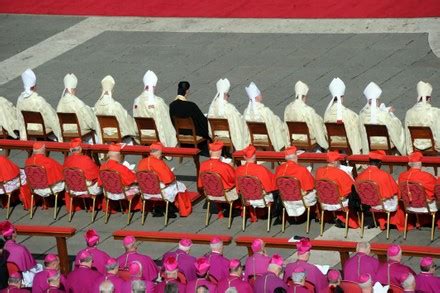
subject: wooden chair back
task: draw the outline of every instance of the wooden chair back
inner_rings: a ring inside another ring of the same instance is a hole
[[[134,117],[138,129],[139,135],[139,140],[141,145],[150,145],[155,142],[160,140],[159,139],[159,135],[156,124],[153,118],[147,117]],[[142,133],[146,131],[150,132],[154,132],[152,135],[148,134],[149,135],[145,134]]]
[[[180,117],[173,117],[174,124],[176,131],[177,139],[180,145],[181,144],[191,144],[195,146],[196,147],[200,140],[197,137],[195,126],[193,121],[191,117],[182,118]]]
[[[122,142],[122,138],[118,120],[115,116],[107,115],[99,115],[95,116],[97,117],[100,127],[101,135],[103,144],[112,143],[120,143]],[[107,128],[112,128],[117,130],[117,134],[113,135],[110,136],[106,134],[104,130]]]
[[[211,127],[211,129],[212,135],[214,140],[222,141],[226,147],[232,147],[233,145],[232,143],[230,130],[228,120],[223,118],[208,118],[209,123]],[[220,132],[218,131],[227,132],[227,136],[219,136],[215,133]]]
[[[310,137],[310,134],[308,126],[306,122],[292,121],[287,121],[286,123],[288,128],[289,134],[290,143],[298,148],[306,150],[311,150],[316,147],[316,143],[312,145],[312,141]],[[299,135],[306,136],[306,141],[302,140],[297,140],[293,139],[292,135]]]
[[[76,113],[64,113],[58,112],[57,114],[59,121],[63,139],[64,143],[65,142],[69,141],[74,138],[82,138],[82,135],[80,126]],[[65,129],[65,125],[75,125],[76,127],[76,131],[72,132],[73,131],[68,131],[68,133]]]
[[[409,132],[410,132],[411,142],[414,150],[418,150],[416,146],[414,144],[415,140],[420,139],[426,140],[430,140],[431,144],[430,148],[426,150],[422,150],[422,152],[430,151],[431,152],[436,152],[435,147],[435,142],[431,128],[426,126],[408,126]]]
[[[44,120],[40,112],[26,111],[21,111],[24,121],[25,125],[25,129],[28,141],[29,140],[35,140],[39,139],[48,140],[48,135],[46,131]],[[42,131],[35,131],[29,130],[29,124],[34,124],[41,125],[42,129]]]
[[[371,124],[365,124],[364,126],[366,130],[367,136],[368,146],[370,151],[381,150],[385,151],[387,154],[391,154],[392,147],[387,128],[385,125]],[[380,144],[376,144],[372,143],[372,137],[382,137],[386,139],[386,145]]]
[[[346,126],[342,123],[325,122],[325,126],[327,131],[329,143],[329,151],[337,150],[342,151],[348,154],[352,154],[352,152],[348,139],[345,127]],[[344,142],[336,142],[333,137],[341,137],[346,141]]]
[[[274,149],[270,138],[268,132],[266,125],[264,122],[259,122],[247,121],[247,123],[249,130],[251,140],[251,144],[258,148],[262,148],[269,151],[273,151]],[[257,136],[264,136],[268,139],[259,139]]]

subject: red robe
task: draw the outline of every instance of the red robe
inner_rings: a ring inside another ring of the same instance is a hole
[[[20,175],[20,171],[19,167],[12,162],[8,157],[1,155],[0,158],[0,182],[6,182],[18,177]],[[26,185],[22,185],[20,189],[19,198],[23,204],[25,209],[28,209],[30,205],[30,201],[31,195],[29,187]],[[2,195],[2,203],[3,207],[7,207],[7,197]],[[14,204],[13,198],[15,197],[11,196],[11,205]]]
[[[118,171],[121,177],[122,182],[124,186],[129,186],[136,182],[136,178],[135,173],[128,168],[122,164],[114,160],[109,159],[108,161],[101,165],[100,170],[111,170]],[[98,183],[101,187],[102,183],[101,178],[98,178]]]
[[[283,176],[290,176],[298,179],[301,185],[301,189],[305,191],[309,191],[314,189],[314,179],[311,173],[307,169],[307,168],[303,166],[292,161],[288,161],[277,167],[275,174],[276,178]]]
[[[42,154],[35,154],[28,158],[25,162],[25,166],[32,165],[36,165],[43,166],[47,172],[48,182],[49,185],[52,185],[58,182],[63,181],[63,169],[62,165],[55,160]]]
[[[398,181],[399,183],[408,181],[412,181],[420,183],[425,189],[426,194],[428,199],[431,200],[435,199],[434,194],[434,187],[436,183],[436,179],[433,175],[429,173],[416,168],[410,168],[409,170],[404,172],[399,175]]]
[[[236,178],[240,177],[241,176],[254,176],[258,178],[261,182],[263,188],[266,193],[269,193],[275,190],[276,190],[275,181],[275,177],[273,173],[272,174],[270,170],[263,166],[255,163],[246,163],[245,165],[239,166],[236,170]]]
[[[236,176],[234,168],[230,165],[226,163],[222,162],[218,159],[210,159],[201,163],[200,168],[200,173],[208,171],[216,173],[220,176],[224,187],[227,191],[235,187],[235,180]],[[203,185],[199,175],[198,182],[198,187],[202,189]]]
[[[175,175],[164,161],[152,156],[143,159],[139,162],[138,167],[138,171],[153,171],[158,176],[160,181],[166,185],[167,185],[175,181]]]

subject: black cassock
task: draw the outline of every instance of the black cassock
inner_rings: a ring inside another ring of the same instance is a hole
[[[171,103],[169,107],[170,114],[171,120],[173,117],[186,118],[191,117],[193,121],[197,135],[207,139],[208,143],[211,140],[209,136],[208,120],[199,108],[194,102],[176,99],[176,100]],[[201,151],[201,155],[205,156],[209,156],[208,146],[207,141],[206,143],[202,143],[198,146]],[[192,134],[190,133],[179,133],[182,134]]]

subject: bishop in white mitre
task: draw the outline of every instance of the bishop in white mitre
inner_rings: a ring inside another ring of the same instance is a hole
[[[98,136],[99,129],[96,128],[97,121],[96,117],[92,108],[87,105],[80,99],[76,96],[76,92],[78,81],[77,77],[73,74],[66,74],[63,80],[64,84],[64,89],[61,97],[57,107],[57,112],[62,113],[75,113],[80,125],[80,129],[82,134],[87,133],[94,131]],[[75,125],[64,125],[64,132],[76,132],[77,130]],[[91,142],[91,136],[88,141]]]
[[[156,75],[153,71],[148,70],[143,77],[144,90],[140,96],[135,99],[133,107],[133,117],[146,117],[154,119],[158,133],[160,142],[167,147],[175,147],[177,144],[176,132],[173,126],[169,113],[169,108],[162,98],[155,95],[155,91],[158,79]],[[142,135],[150,136],[154,135],[153,131],[142,130]]]
[[[436,151],[440,151],[440,124],[439,120],[440,114],[440,108],[434,107],[431,104],[431,100],[432,88],[431,84],[421,81],[419,81],[417,85],[417,94],[418,92],[417,103],[407,111],[405,119],[406,145],[408,153],[413,153],[413,147],[409,131],[408,126],[425,126],[430,127],[434,138],[435,146]],[[431,147],[432,145],[430,140],[418,139],[414,142],[417,150],[425,150]]]
[[[112,96],[112,91],[115,85],[115,81],[112,76],[108,75],[101,81],[102,87],[102,93],[100,97],[96,103],[94,109],[95,115],[104,115],[115,116],[118,121],[122,137],[126,143],[132,143],[132,139],[136,136],[136,129],[134,120],[123,107],[120,103],[114,100]],[[117,130],[113,128],[107,128],[103,130],[105,134],[110,136],[116,134]],[[99,141],[102,141],[101,132],[98,132]],[[100,129],[99,123],[97,122],[98,129]]]
[[[288,138],[288,133],[287,129],[286,124],[267,107],[262,103],[263,97],[261,93],[253,81],[249,86],[245,88],[247,94],[249,98],[249,103],[247,107],[244,112],[244,117],[246,121],[257,122],[264,122],[268,131],[270,139],[275,150],[275,151],[279,151],[283,148],[289,145]]]
[[[25,111],[40,112],[43,118],[46,132],[47,133],[53,132],[53,136],[49,136],[55,140],[62,141],[60,126],[56,111],[47,101],[36,92],[36,78],[35,74],[31,69],[27,69],[21,76],[23,82],[24,90],[17,99],[17,116],[20,129],[20,140],[26,140],[27,138],[24,120],[21,111]],[[42,129],[41,125],[30,124],[28,126],[28,130],[41,132]]]
[[[0,114],[0,128],[3,128],[6,132],[7,135],[15,139],[19,138],[16,132],[19,132],[20,126],[18,122],[17,115],[17,111],[15,107],[12,102],[11,102],[5,98],[0,96],[0,110],[2,114],[1,116]]]
[[[324,115],[324,122],[333,122],[331,123],[341,122],[344,124],[349,144],[351,148],[353,154],[360,154],[362,146],[361,142],[360,129],[360,124],[358,115],[354,112],[343,105],[343,99],[345,92],[346,87],[343,81],[339,78],[334,78],[329,86],[329,90],[331,94],[331,99],[328,105]],[[343,138],[331,138],[336,142],[345,142]]]
[[[328,148],[328,144],[325,125],[322,117],[318,115],[313,108],[306,104],[307,96],[309,89],[308,85],[299,80],[295,85],[295,95],[296,99],[287,106],[284,113],[284,121],[287,122],[293,121],[294,122],[305,122],[308,126],[310,138],[312,142],[312,144],[317,143],[321,148],[326,149]],[[295,135],[295,134],[291,136],[293,140],[302,141],[306,142],[306,136],[302,135]]]
[[[208,118],[220,118],[227,119],[229,125],[231,140],[235,150],[243,150],[250,142],[249,131],[245,120],[241,114],[233,104],[229,103],[229,92],[231,85],[228,78],[218,80],[216,84],[217,92],[208,110]],[[210,128],[211,137],[230,137],[226,131],[217,131],[213,134]]]
[[[402,123],[394,114],[391,107],[387,108],[382,102],[379,106],[379,101],[382,91],[376,83],[370,82],[363,92],[368,102],[360,112],[359,118],[362,125],[361,129],[362,147],[364,154],[368,154],[369,150],[366,129],[364,125],[366,124],[381,125],[385,125],[388,131],[389,139],[390,137],[391,149],[395,146],[401,155],[406,155],[405,138]],[[372,137],[370,143],[381,146],[386,146],[386,138],[380,137]]]

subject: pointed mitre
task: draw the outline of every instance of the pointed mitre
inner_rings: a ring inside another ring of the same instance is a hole
[[[420,81],[419,81],[417,85],[418,100],[419,99],[425,97],[430,97],[432,93],[433,88],[431,84],[426,82]]]
[[[382,91],[380,87],[375,83],[374,82],[370,82],[364,90],[364,92],[363,92],[367,100],[375,100],[381,97]]]
[[[155,87],[157,85],[158,79],[157,75],[152,71],[150,70],[148,70],[145,74],[143,78],[144,88],[148,87],[147,86],[151,87]]]
[[[346,87],[344,82],[338,77],[333,79],[329,86],[329,90],[332,96],[332,98],[344,96]]]
[[[101,81],[102,87],[103,92],[111,92],[113,90],[115,83],[115,81],[113,77],[109,75],[108,75]]]
[[[302,98],[302,97],[307,95],[309,90],[309,89],[308,85],[301,81],[297,81],[295,85],[295,92],[296,98]]]
[[[255,97],[256,97],[262,94],[254,82],[251,82],[248,87],[245,88],[247,94],[250,100],[255,101]]]
[[[76,76],[72,73],[70,74],[66,74],[64,78],[64,88],[67,89],[75,89],[77,86],[78,80]]]

